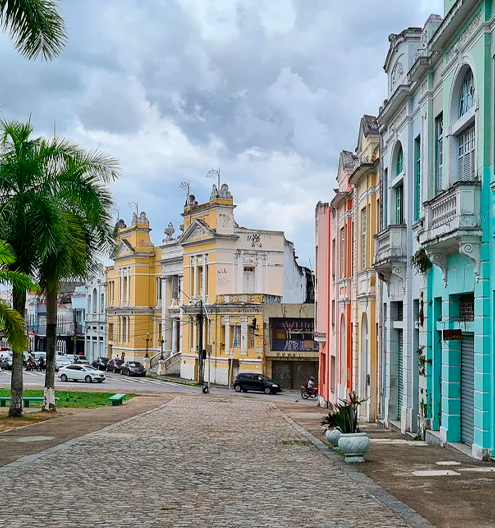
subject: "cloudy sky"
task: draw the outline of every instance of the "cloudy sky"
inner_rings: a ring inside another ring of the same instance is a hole
[[[339,151],[355,149],[359,120],[363,113],[375,114],[386,95],[386,77],[382,69],[388,46],[388,35],[410,26],[422,26],[429,13],[443,14],[443,0],[200,0],[62,0],[61,9],[69,30],[69,41],[62,55],[53,63],[30,62],[17,54],[7,37],[0,34],[0,111],[4,117],[27,120],[30,114],[39,135],[52,132],[55,119],[58,134],[72,137],[86,147],[97,147],[120,159],[124,175],[113,187],[120,216],[129,222],[132,212],[127,203],[135,200],[151,219],[153,242],[160,243],[169,220],[178,226],[185,196],[178,184],[187,180],[200,203],[208,199],[213,181],[205,176],[210,169],[220,167],[223,181],[228,183],[235,199],[237,223],[250,227],[281,230],[294,242],[302,264],[313,258],[314,204],[331,199]]]

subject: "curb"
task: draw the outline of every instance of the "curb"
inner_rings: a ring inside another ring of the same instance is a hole
[[[123,424],[127,423],[162,409],[174,401],[178,397],[176,397],[171,400],[155,408],[135,415],[99,429],[67,441],[34,454],[24,456],[15,461],[0,467],[0,474],[6,473],[10,470],[30,464],[35,461],[44,456],[58,452],[75,445],[82,441],[102,432],[107,432],[112,430]]]
[[[352,480],[362,485],[369,494],[413,528],[436,528],[431,523],[411,508],[380,486],[369,477],[360,472],[352,465],[345,463],[342,457],[333,452],[326,444],[307,431],[293,420],[284,412],[279,409],[275,404],[271,404],[278,410],[282,416],[295,430],[312,444],[325,456],[330,459],[337,466]]]

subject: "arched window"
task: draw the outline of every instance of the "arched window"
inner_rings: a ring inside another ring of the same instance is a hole
[[[404,160],[403,155],[403,150],[401,145],[399,148],[399,150],[397,156],[396,171],[396,175],[398,175],[402,173],[403,171],[403,164]]]
[[[92,313],[97,313],[98,309],[97,308],[98,302],[98,298],[96,288],[94,288],[92,298]]]
[[[473,74],[471,69],[469,69],[466,74],[463,80],[459,97],[459,117],[461,117],[467,113],[474,105],[474,98],[475,92],[474,79]]]

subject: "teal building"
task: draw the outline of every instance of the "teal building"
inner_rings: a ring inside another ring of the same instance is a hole
[[[423,28],[410,28],[399,35],[392,35],[386,70],[393,90],[381,109],[379,119],[385,171],[390,175],[393,167],[401,162],[400,194],[384,173],[381,194],[383,232],[390,229],[391,212],[403,207],[400,242],[403,246],[394,251],[392,237],[376,261],[389,291],[394,277],[402,277],[404,299],[411,298],[402,338],[409,348],[398,350],[399,357],[392,359],[395,325],[388,320],[391,310],[386,288],[382,289],[381,317],[383,331],[381,335],[383,393],[382,418],[391,421],[399,417],[402,430],[418,431],[430,441],[452,445],[479,459],[491,459],[495,446],[494,410],[495,406],[495,223],[494,127],[495,113],[495,0],[445,0],[444,16],[432,15]],[[407,420],[400,412],[395,416],[387,415],[390,409],[397,409],[396,396],[402,402],[409,402]],[[396,363],[403,369],[392,368]]]

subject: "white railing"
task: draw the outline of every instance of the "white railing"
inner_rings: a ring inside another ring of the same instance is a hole
[[[481,186],[480,182],[457,182],[452,186],[424,204],[425,208],[425,232],[423,236],[425,241],[431,240],[435,238],[460,229],[472,229],[480,228]]]
[[[385,263],[389,263],[405,259],[407,256],[407,227],[404,225],[392,225],[375,236],[376,241],[375,248],[375,266]]]

